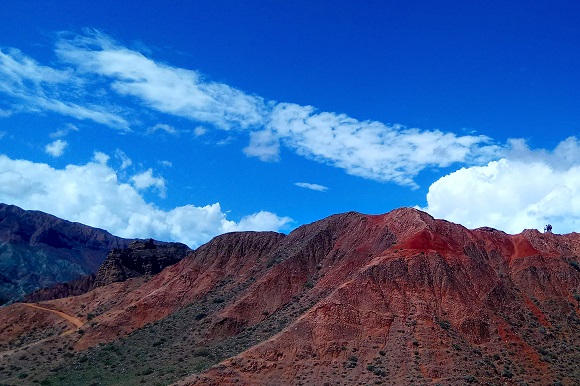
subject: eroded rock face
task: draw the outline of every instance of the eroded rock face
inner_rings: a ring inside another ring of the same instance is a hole
[[[39,289],[23,297],[25,302],[34,302],[58,299],[70,296],[78,296],[100,287],[117,282],[122,282],[130,278],[155,275],[167,267],[177,263],[192,251],[185,244],[177,243],[160,242],[152,239],[132,241],[127,248],[116,248],[112,250],[98,270],[96,274],[87,275],[72,281],[45,288]]]
[[[63,357],[60,377],[69,380],[98,381],[113,384],[120,374],[134,373],[137,380],[146,373],[155,375],[155,380],[169,383],[184,377],[178,372],[214,366],[179,382],[187,385],[374,384],[506,384],[510,385],[579,384],[580,338],[580,234],[560,235],[527,230],[515,236],[490,228],[470,230],[407,207],[382,215],[372,216],[352,212],[336,215],[299,228],[287,235],[270,232],[240,232],[219,236],[145,282],[137,282],[138,278],[106,285],[83,295],[46,303],[51,307],[75,315],[92,315],[82,335],[70,335],[68,345],[83,354],[88,347],[95,360],[83,365]],[[131,355],[142,355],[137,346],[155,336],[155,359],[144,370]],[[91,378],[110,351],[97,348],[104,342],[124,354],[113,357],[120,362],[113,368],[99,368],[99,380]],[[47,318],[33,318],[29,308],[27,318],[37,321],[36,335],[51,323]],[[18,309],[0,310],[0,322],[4,314],[16,321]],[[122,269],[111,267],[111,278],[126,274]],[[26,365],[14,357],[9,364],[21,367]]]
[[[127,248],[121,249],[115,249],[109,253],[106,259],[97,272],[93,288],[107,285],[116,282],[121,282],[130,278],[145,275],[154,275],[160,272],[165,268],[176,263],[192,251],[185,244],[177,243],[171,243],[157,242],[150,239],[148,240],[137,240],[132,242]]]
[[[308,253],[308,248],[284,260],[246,291],[245,295],[217,315],[216,326],[221,327],[228,320],[230,334],[258,325],[260,320],[279,317],[298,296],[310,296],[316,299],[312,307],[302,313],[277,334],[205,372],[179,383],[191,385],[361,384],[424,384],[507,383],[550,384],[555,381],[574,385],[580,381],[580,373],[573,364],[580,358],[578,351],[569,349],[580,344],[579,294],[580,290],[580,275],[576,267],[580,252],[580,234],[557,235],[528,230],[518,235],[509,235],[490,228],[470,230],[412,209],[400,209],[382,216],[340,215],[340,224],[332,232],[330,248],[320,248],[320,255]],[[308,256],[313,256],[318,271],[308,271]],[[308,283],[309,290],[301,291],[296,283]],[[305,234],[326,223],[320,222],[313,225]]]

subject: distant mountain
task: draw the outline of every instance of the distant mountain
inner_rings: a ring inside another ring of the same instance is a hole
[[[151,278],[137,277],[99,287],[83,295],[30,305],[16,304],[0,309],[0,376],[9,384],[95,384],[118,385],[160,384],[199,385],[336,385],[371,384],[462,385],[466,384],[547,385],[580,385],[580,233],[561,235],[528,230],[514,236],[488,227],[470,230],[408,207],[373,217],[353,212],[336,215],[299,228],[287,235],[271,232],[243,232],[220,235]],[[81,318],[82,327],[77,327],[63,317]]]
[[[39,211],[29,211],[10,205],[0,204],[0,305],[16,299],[39,288],[46,287],[76,279],[82,276],[95,273],[109,252],[114,248],[126,248],[131,241],[114,236],[103,230],[67,221]]]
[[[99,268],[96,274],[87,275],[69,282],[59,284],[49,287],[39,289],[30,294],[24,296],[24,302],[34,302],[58,299],[64,297],[81,295],[99,287],[137,277],[157,274],[165,268],[178,262],[192,251],[185,244],[172,242],[161,242],[151,239],[147,240],[136,240],[123,249],[113,249]]]

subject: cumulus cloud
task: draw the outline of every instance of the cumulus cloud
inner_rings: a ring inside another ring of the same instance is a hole
[[[324,191],[328,190],[328,187],[322,185],[309,183],[303,182],[297,182],[293,185],[295,185],[299,187],[316,191],[324,192]]]
[[[160,177],[154,177],[152,169],[148,169],[147,171],[135,175],[130,178],[132,182],[134,187],[139,190],[144,190],[152,187],[156,189],[160,197],[165,198],[166,196],[166,182],[164,178]]]
[[[520,140],[511,141],[511,149],[506,153],[506,157],[482,166],[463,168],[439,179],[430,186],[427,196],[427,205],[424,209],[434,216],[462,224],[470,228],[489,226],[503,230],[509,233],[518,233],[527,228],[543,229],[545,223],[552,223],[555,233],[580,232],[580,143],[576,138],[571,137],[560,143],[554,151],[542,150],[530,150],[524,141]]]
[[[68,145],[68,144],[65,140],[58,139],[51,143],[46,145],[45,148],[45,152],[50,155],[54,157],[60,157],[64,152],[64,151]]]
[[[48,165],[24,160],[15,160],[0,154],[0,201],[25,208],[44,211],[65,219],[105,229],[119,236],[131,238],[147,238],[151,237],[161,240],[171,240],[183,242],[192,247],[196,247],[221,233],[236,230],[272,230],[277,231],[289,224],[292,220],[287,217],[281,217],[269,212],[261,212],[245,217],[239,222],[228,220],[227,216],[218,203],[202,206],[187,205],[164,211],[145,201],[137,189],[130,184],[120,181],[115,170],[108,166],[103,153],[96,153],[94,160],[84,165],[69,165],[62,169],[55,169]]]
[[[252,230],[257,231],[265,231],[282,228],[293,221],[288,217],[280,217],[273,213],[265,211],[262,211],[242,218],[239,223],[231,222],[227,223],[224,228],[227,232],[238,231],[248,231]]]
[[[107,165],[108,162],[110,158],[107,154],[101,152],[95,151],[93,156],[93,160],[97,163],[101,164],[102,165]]]

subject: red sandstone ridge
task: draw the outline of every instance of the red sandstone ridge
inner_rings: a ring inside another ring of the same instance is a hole
[[[124,384],[154,382],[169,383],[182,378],[181,385],[269,385],[434,384],[447,385],[480,384],[579,385],[580,335],[579,305],[580,299],[580,234],[545,234],[529,229],[515,236],[490,228],[469,229],[407,207],[382,215],[371,216],[352,212],[336,215],[299,228],[286,236],[270,232],[244,232],[221,235],[146,282],[130,281],[102,287],[81,296],[42,303],[47,307],[76,315],[92,314],[81,335],[66,336],[68,346],[78,351],[72,359],[61,358],[63,364],[72,364],[60,376],[71,384],[80,379],[89,383],[98,365],[114,354],[115,367],[99,368],[99,383]],[[142,369],[138,345],[154,336],[154,358]],[[36,334],[50,324],[53,316],[33,317],[35,310],[26,309],[27,317],[35,320]],[[11,307],[0,310],[0,319],[18,320],[18,310]],[[111,342],[103,348],[83,351],[102,342]],[[4,334],[0,321],[0,336],[14,338],[14,332]],[[11,365],[22,367],[22,363],[10,356]],[[83,362],[74,358],[82,356],[93,358]]]
[[[546,350],[538,351],[537,342],[543,339],[541,329],[557,324],[578,342],[578,306],[571,296],[579,290],[580,276],[577,269],[566,260],[577,259],[580,250],[578,234],[558,235],[527,231],[519,235],[510,235],[488,228],[471,231],[450,222],[434,219],[425,213],[410,209],[402,209],[380,216],[365,216],[353,213],[340,216],[340,224],[332,234],[334,243],[317,255],[300,255],[282,262],[249,289],[246,295],[219,314],[238,328],[256,323],[264,309],[273,316],[293,297],[301,293],[300,285],[310,280],[312,287],[307,294],[318,300],[311,308],[278,334],[200,375],[188,379],[183,384],[352,384],[408,384],[414,381],[420,384],[461,384],[465,382],[503,382],[517,384],[516,379],[526,379],[527,383],[547,384],[560,376],[571,385],[578,381],[569,374],[559,375],[558,368],[544,359]],[[319,271],[307,269],[316,265]]]

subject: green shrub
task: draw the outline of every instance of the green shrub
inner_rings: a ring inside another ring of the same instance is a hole
[[[469,375],[465,377],[465,381],[468,383],[473,383],[477,381],[477,380],[474,376],[470,375]]]

